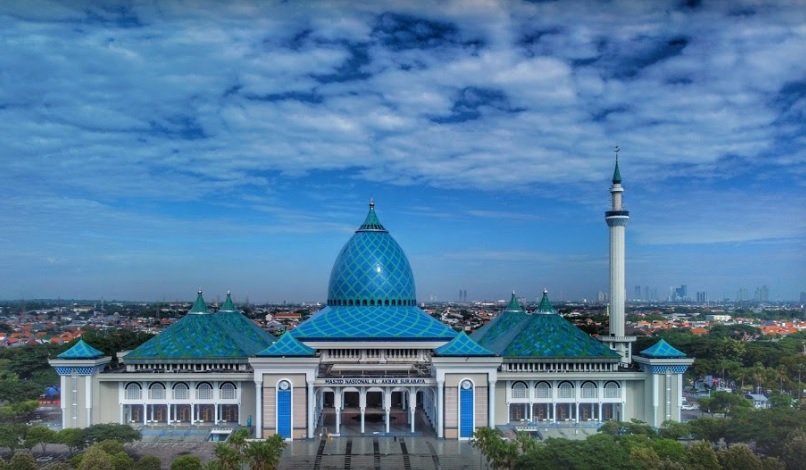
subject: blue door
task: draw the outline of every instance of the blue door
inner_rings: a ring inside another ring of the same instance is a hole
[[[460,390],[460,410],[459,415],[460,419],[459,428],[460,426],[459,434],[460,438],[470,438],[473,436],[474,420],[474,396],[472,383],[467,380],[462,382]]]
[[[277,394],[277,411],[278,427],[277,432],[283,439],[291,438],[291,390],[287,389],[284,390],[280,389]]]

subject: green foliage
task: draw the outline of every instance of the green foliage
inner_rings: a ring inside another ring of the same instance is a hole
[[[209,463],[209,467],[218,470],[234,470],[242,468],[245,463],[253,470],[267,470],[276,469],[279,464],[280,457],[286,444],[279,435],[275,435],[265,440],[246,442],[249,435],[248,430],[240,430],[232,433],[226,442],[217,444],[214,451],[215,459]]]
[[[0,447],[5,447],[10,449],[12,453],[23,444],[27,430],[27,426],[20,424],[0,424]]]
[[[685,460],[685,466],[691,470],[719,470],[720,468],[718,457],[711,444],[705,441],[700,441],[691,445],[688,449]]]
[[[729,448],[720,450],[717,454],[719,461],[723,468],[734,470],[756,470],[762,468],[762,462],[760,458],[752,452],[750,448],[745,445],[733,445]]]
[[[46,453],[46,445],[50,443],[57,443],[57,432],[44,426],[35,426],[28,429],[26,437],[26,447],[32,447],[36,445],[41,445],[41,454]]]
[[[153,334],[142,332],[138,332],[125,329],[113,329],[111,330],[86,330],[82,336],[82,339],[107,355],[112,357],[112,366],[117,364],[116,352],[133,349],[154,336]]]
[[[37,470],[37,465],[35,460],[29,451],[16,451],[12,457],[9,462],[9,468],[16,470]]]
[[[130,426],[114,423],[107,424],[97,424],[84,429],[83,432],[85,442],[90,443],[98,442],[106,440],[113,440],[122,443],[132,442],[141,439],[141,433]]]
[[[38,407],[38,402],[35,400],[26,400],[24,401],[16,401],[0,407],[0,421],[5,422],[16,422],[27,421],[30,416]]]
[[[42,466],[42,470],[71,470],[74,468],[66,462],[62,462],[58,461],[57,462],[53,462],[43,467]]]
[[[100,446],[93,445],[83,453],[77,466],[76,465],[77,470],[114,470],[116,469],[111,456],[104,451]]]
[[[280,436],[276,434],[263,441],[257,441],[249,443],[244,452],[245,457],[250,470],[273,470],[278,467],[282,451],[286,444]]]
[[[65,428],[57,432],[57,442],[61,443],[67,446],[70,453],[72,454],[77,450],[83,449],[85,445],[84,434],[83,430],[75,428]]]
[[[174,459],[171,464],[171,470],[203,470],[203,467],[199,458],[199,457],[191,455],[182,455]]]
[[[135,463],[133,469],[136,470],[161,470],[161,461],[159,457],[152,455],[144,455]]]

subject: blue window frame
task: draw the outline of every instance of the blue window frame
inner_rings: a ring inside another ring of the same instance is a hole
[[[463,380],[460,384],[459,400],[460,404],[460,410],[459,415],[460,419],[459,428],[459,438],[470,438],[473,436],[474,424],[474,391],[472,382],[469,380]]]
[[[282,381],[278,383],[277,402],[277,432],[282,438],[287,439],[291,438],[291,412],[291,387],[289,381]]]

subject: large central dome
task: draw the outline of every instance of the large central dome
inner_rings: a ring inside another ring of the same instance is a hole
[[[374,203],[370,202],[369,212],[364,222],[341,250],[331,271],[328,295],[328,306],[407,306],[416,305],[415,285],[413,275],[405,253],[379,221],[374,209]]]

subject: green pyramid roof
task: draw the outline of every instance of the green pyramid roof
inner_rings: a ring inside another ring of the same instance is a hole
[[[456,357],[481,356],[494,356],[495,354],[491,351],[479,345],[463,332],[460,332],[454,339],[442,346],[434,350],[435,354],[438,356],[452,356]]]
[[[503,312],[525,312],[521,305],[516,296],[515,292],[513,291],[509,302],[505,308]]]
[[[358,231],[387,231],[380,222],[375,212],[374,206],[375,208],[374,200],[371,199],[369,206],[369,211],[363,224],[359,227]]]
[[[600,342],[593,338],[559,315],[538,315],[521,312],[511,312],[505,310],[489,323],[475,332],[470,336],[475,342],[493,352],[504,357],[533,358],[596,358],[616,361],[620,356]]]
[[[641,351],[640,355],[649,358],[679,358],[687,356],[684,353],[675,348],[663,339],[662,339],[650,347]]]
[[[239,311],[238,310],[231,298],[231,294],[228,290],[226,299],[224,303],[219,310],[220,311],[232,311],[234,312]]]
[[[535,312],[538,313],[556,313],[548,298],[548,291],[544,289],[542,298]]]
[[[103,352],[91,346],[82,339],[79,339],[79,341],[67,350],[57,355],[57,358],[62,359],[94,359],[104,356]]]
[[[286,332],[275,342],[265,349],[257,353],[256,356],[269,357],[282,357],[286,356],[307,357],[312,357],[316,355],[316,350],[298,341],[288,332]]]
[[[394,341],[428,341],[453,339],[456,335],[455,331],[415,306],[381,306],[341,307],[327,306],[293,329],[291,333],[296,339],[304,341],[375,341],[379,340]]]
[[[196,300],[191,308],[188,313],[197,314],[209,313],[207,306],[203,298],[201,289],[199,289]]]
[[[621,178],[618,162],[618,159],[616,159],[615,167],[612,182],[614,185],[617,184],[621,184],[622,179]]]
[[[185,360],[216,359],[243,360],[266,348],[275,341],[274,337],[261,329],[253,322],[237,311],[219,311],[218,313],[205,315],[197,314],[186,315],[159,334],[142,344],[126,355],[125,362],[154,362],[170,360]]]

